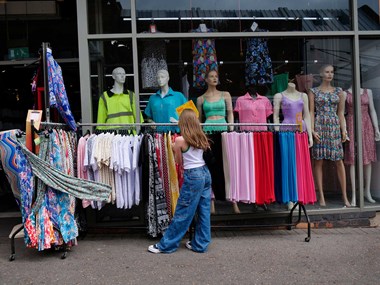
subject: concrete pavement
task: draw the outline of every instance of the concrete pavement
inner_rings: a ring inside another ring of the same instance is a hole
[[[313,229],[310,243],[304,242],[306,231],[302,229],[284,230],[271,230],[217,231],[213,232],[213,240],[208,252],[204,254],[193,253],[184,247],[185,238],[178,251],[172,254],[154,254],[147,252],[147,246],[157,241],[149,238],[142,233],[99,235],[90,234],[70,251],[66,259],[60,260],[61,253],[51,251],[37,252],[37,250],[24,248],[22,240],[17,240],[16,260],[12,262],[8,261],[10,251],[9,240],[5,235],[0,236],[0,284],[172,284],[334,284],[379,284],[380,276],[380,228],[355,228]]]

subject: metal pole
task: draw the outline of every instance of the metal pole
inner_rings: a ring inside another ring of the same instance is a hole
[[[47,55],[47,48],[50,47],[50,44],[45,42],[42,43],[43,55],[43,65],[44,85],[44,95],[45,111],[46,121],[49,122],[50,122],[50,112],[49,95],[48,76],[48,69],[46,57]]]

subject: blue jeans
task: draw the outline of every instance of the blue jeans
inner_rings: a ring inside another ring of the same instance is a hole
[[[162,252],[169,253],[176,251],[183,237],[189,228],[196,213],[197,215],[195,221],[195,233],[191,242],[192,249],[197,252],[205,252],[211,240],[210,212],[211,178],[209,171],[206,165],[201,167],[190,169],[186,169],[184,172],[184,181],[182,186],[173,218],[169,227],[160,241],[157,245],[158,249]]]

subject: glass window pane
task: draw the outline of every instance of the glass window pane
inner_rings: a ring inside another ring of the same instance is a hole
[[[126,89],[134,91],[134,79],[132,59],[132,43],[130,39],[122,40],[109,40],[99,41],[95,40],[89,41],[90,65],[90,71],[92,95],[93,115],[94,120],[96,122],[99,97],[104,91],[112,89],[114,82],[112,76],[112,72],[115,68],[120,67],[124,69],[126,75],[124,89]]]
[[[365,206],[373,206],[375,201],[378,201],[380,201],[380,178],[378,174],[380,170],[380,164],[377,158],[380,152],[379,114],[380,110],[380,58],[379,54],[380,44],[380,39],[360,39],[360,54],[361,86],[363,93],[361,96],[362,109],[362,118],[363,122],[361,127],[363,131],[363,160],[364,188]],[[376,202],[376,206],[380,204]]]
[[[90,34],[96,34],[119,33],[131,33],[131,14],[130,12],[131,8],[130,4],[130,0],[87,0],[88,14],[88,30]]]
[[[359,30],[380,30],[380,2],[377,0],[358,0],[358,14]]]
[[[198,28],[202,31],[199,26],[201,24],[218,32],[233,32],[250,31],[254,22],[261,29],[272,31],[343,31],[351,29],[351,17],[348,0],[332,1],[325,0],[321,1],[261,1],[239,0],[232,1],[226,0],[221,0],[205,1],[201,0],[181,1],[170,0],[164,1],[141,0],[136,2],[137,15],[138,19],[137,28],[138,32],[149,31],[153,24],[153,31],[168,32],[188,32]]]

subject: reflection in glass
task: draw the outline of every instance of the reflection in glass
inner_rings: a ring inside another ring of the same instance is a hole
[[[97,110],[99,95],[105,90],[109,90],[113,87],[114,81],[112,78],[112,72],[116,67],[121,67],[126,71],[125,85],[124,83],[125,89],[134,90],[132,51],[132,44],[130,39],[124,40],[119,39],[117,40],[109,40],[99,41],[93,40],[89,42],[90,63],[91,81],[93,113],[93,118],[97,118]]]
[[[131,33],[131,25],[130,0],[110,0],[106,1],[102,0],[87,0],[88,16],[88,30],[90,34],[122,33]]]
[[[380,30],[380,2],[377,0],[358,0],[358,4],[359,30]]]
[[[258,1],[254,2],[247,0],[238,0],[234,1],[220,0],[205,1],[201,0],[183,1],[179,1],[171,0],[158,2],[149,0],[137,1],[138,33],[148,29],[149,25],[157,25],[157,29],[164,32],[187,32],[197,27],[200,23],[204,23],[209,27],[216,29],[220,32],[235,32],[247,30],[255,20],[261,27],[270,31],[324,31],[351,30],[351,13],[349,7],[349,1],[331,1],[327,0],[317,1]]]

